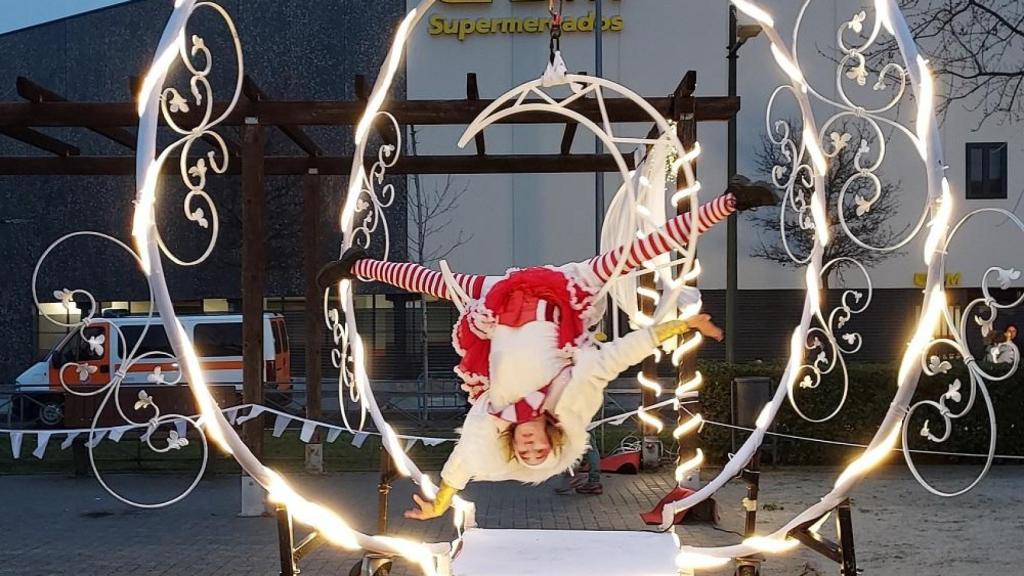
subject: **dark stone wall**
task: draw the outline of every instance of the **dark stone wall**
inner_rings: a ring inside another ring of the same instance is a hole
[[[405,12],[405,0],[301,0],[223,0],[219,3],[232,15],[242,42],[245,68],[270,98],[286,100],[354,99],[353,75],[366,74],[372,81],[390,43],[391,34]],[[103,232],[130,244],[130,226],[135,189],[133,177],[0,177],[0,259],[4,267],[0,289],[0,330],[6,341],[0,349],[0,387],[8,384],[35,359],[35,312],[31,292],[32,270],[45,248],[64,234],[82,230]],[[0,101],[19,101],[14,81],[23,75],[75,101],[126,101],[131,97],[129,77],[145,73],[172,5],[167,0],[143,0],[0,36]],[[111,243],[92,238],[76,238],[58,248],[41,268],[39,292],[43,301],[53,301],[52,292],[65,287],[90,289],[100,300],[148,300],[148,287],[128,254]],[[221,235],[211,260],[186,270],[165,261],[169,285],[175,300],[239,297],[240,178],[213,176],[207,187],[220,212]],[[301,210],[302,184],[301,177],[273,177],[266,180],[268,228],[268,296],[302,296]],[[195,257],[205,244],[207,231],[184,219],[181,204],[185,190],[178,180],[163,178],[158,214],[164,239],[185,257]],[[229,98],[236,75],[226,29],[209,9],[196,13],[188,31],[202,36],[213,52],[215,100]],[[324,176],[321,230],[324,260],[338,254],[338,214],[347,178]],[[83,155],[132,154],[127,149],[84,130],[43,129],[48,133],[80,147]],[[396,179],[397,199],[389,213],[394,258],[405,255],[405,179]],[[346,127],[308,128],[308,132],[329,154],[351,154],[351,130]],[[299,149],[272,128],[267,128],[267,154],[300,154]],[[0,138],[1,155],[34,155],[40,152],[6,138]],[[185,76],[179,73],[170,80],[186,95]],[[394,97],[405,98],[405,80],[398,77]],[[240,143],[238,129],[223,128],[217,131]],[[172,134],[163,133],[162,146],[172,141]]]

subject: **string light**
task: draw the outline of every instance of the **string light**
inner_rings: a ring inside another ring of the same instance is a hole
[[[876,447],[869,449],[846,468],[835,483],[837,489],[842,485],[854,478],[859,478],[886,458],[891,453],[894,446],[899,438],[902,426],[902,422],[897,422],[887,436]]]
[[[771,536],[752,536],[744,540],[743,544],[757,549],[763,552],[774,554],[780,554],[794,549],[799,546],[800,542],[798,540],[790,538],[782,538]]]
[[[770,50],[772,54],[779,66],[803,92],[807,92],[807,85],[801,70],[778,45],[773,42],[770,46]]]
[[[887,32],[891,35],[895,34],[889,10],[888,0],[875,0],[874,4],[875,8],[876,16],[879,20]]]
[[[769,405],[764,406],[755,422],[756,428],[761,429],[766,429],[771,423],[773,414],[771,404],[767,404]]]
[[[814,266],[808,266],[806,273],[806,283],[807,295],[810,301],[812,314],[819,317],[821,316],[821,300],[819,274],[817,270]]]
[[[774,27],[774,22],[769,13],[750,2],[746,0],[732,0],[732,4],[736,6],[736,8],[749,17],[768,27]]]
[[[953,209],[953,198],[947,178],[943,177],[941,182],[942,188],[941,196],[936,202],[934,216],[929,224],[930,230],[925,244],[924,255],[924,260],[929,266],[935,254],[939,252],[948,229]]]
[[[152,100],[153,92],[157,87],[157,83],[162,80],[172,64],[185,45],[185,32],[183,27],[174,41],[169,44],[155,59],[149,70],[143,79],[138,96],[137,113],[140,118],[145,114],[145,110]]]
[[[675,160],[672,164],[672,173],[675,174],[681,170],[684,164],[691,163],[697,158],[698,158],[702,151],[699,143],[695,143],[691,150]]]
[[[911,370],[920,359],[921,355],[932,340],[939,321],[947,305],[946,296],[941,286],[935,286],[927,299],[924,313],[919,322],[915,333],[902,360],[898,377],[898,383],[901,387],[906,381]]]
[[[703,425],[704,420],[700,414],[696,414],[681,425],[677,426],[673,432],[673,437],[677,440],[699,428]]]
[[[694,457],[678,465],[675,470],[675,479],[677,483],[683,482],[687,473],[699,467],[703,463],[704,457],[702,450],[698,448]]]
[[[701,190],[701,186],[700,182],[695,182],[693,185],[678,189],[676,193],[671,197],[670,202],[673,205],[677,205],[684,199],[700,191]]]
[[[641,371],[637,373],[636,377],[641,386],[653,392],[655,396],[660,396],[663,391],[662,386],[657,382],[649,378]]]
[[[701,333],[697,332],[694,336],[686,340],[677,348],[673,351],[672,358],[672,362],[674,366],[678,367],[685,355],[699,346],[703,342],[703,337]]]
[[[655,429],[656,433],[660,433],[664,428],[663,422],[658,418],[650,414],[645,410],[641,410],[637,412],[638,418],[647,425]]]
[[[682,551],[676,557],[676,566],[682,569],[699,570],[712,569],[724,566],[730,562],[732,558],[722,558],[694,552]]]
[[[929,143],[931,136],[931,123],[933,115],[934,83],[927,61],[918,54],[916,63],[920,74],[920,87],[918,93],[918,105],[915,125],[919,151],[922,159],[927,160]]]
[[[693,377],[685,383],[679,383],[675,391],[675,395],[677,399],[682,399],[688,395],[698,390],[703,383],[703,378],[700,371],[696,371]]]

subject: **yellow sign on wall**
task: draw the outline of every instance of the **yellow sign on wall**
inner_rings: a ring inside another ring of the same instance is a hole
[[[956,273],[948,272],[945,274],[944,283],[945,287],[960,287],[962,274]],[[915,273],[913,277],[914,285],[918,287],[925,287],[927,282],[927,273],[920,272],[922,273]]]
[[[548,33],[551,24],[549,16],[476,18],[448,18],[440,14],[433,14],[429,19],[429,35],[437,37],[444,36],[452,36],[461,41],[473,35],[517,34],[533,34]],[[596,16],[592,11],[580,16],[564,15],[561,27],[564,33],[585,32],[594,32]],[[612,15],[602,18],[602,30],[606,32],[621,32],[624,28],[624,18],[620,15]],[[446,4],[471,5],[492,5],[496,0],[440,0]],[[543,0],[498,0],[516,3],[530,3],[547,5]]]

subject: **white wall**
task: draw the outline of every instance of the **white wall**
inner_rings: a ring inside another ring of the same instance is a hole
[[[478,273],[501,273],[506,267],[579,260],[594,255],[594,175],[587,175],[457,176],[469,189],[458,207],[461,226],[474,240],[448,258],[454,269]],[[688,69],[698,71],[698,95],[726,95],[727,1],[694,0],[604,1],[605,15],[622,15],[624,31],[604,34],[604,75],[647,96],[669,95]],[[408,98],[465,98],[465,73],[477,72],[482,98],[494,98],[519,83],[541,75],[547,54],[547,34],[504,34],[472,35],[461,41],[451,36],[431,37],[422,25],[408,51]],[[956,193],[958,215],[986,205],[1014,208],[1022,193],[1019,161],[1024,143],[1019,126],[990,126],[973,133],[979,117],[957,106],[942,125],[950,181]],[[753,155],[765,130],[765,109],[769,95],[783,80],[762,37],[741,48],[739,86],[744,105],[739,117],[739,172],[758,177]],[[812,3],[801,32],[800,59],[809,81],[828,97],[835,97],[835,64],[818,51],[834,46],[836,30],[860,9],[860,3],[828,0]],[[996,202],[964,201],[965,143],[972,141],[1009,141],[1009,200]],[[948,270],[963,273],[963,286],[977,285],[986,267],[993,264],[1012,265],[1012,261],[994,258],[993,246],[1006,245],[1010,226],[993,217],[990,226],[978,226],[957,241]],[[924,193],[920,160],[910,143],[894,135],[882,170],[886,178],[901,182],[900,215],[893,221],[897,230],[922,214]],[[741,220],[740,237],[740,288],[786,288],[802,286],[802,274],[747,255],[765,234]],[[488,153],[555,153],[559,148],[561,126],[491,127],[486,133]],[[704,151],[697,166],[706,200],[723,189],[725,180],[726,124],[702,123],[697,134]],[[494,18],[506,16],[546,16],[546,2],[495,0],[489,4],[438,4],[434,11],[448,18]],[[871,272],[874,284],[881,288],[913,287],[913,272],[925,270],[920,256],[922,239],[911,244],[904,255],[891,258]],[[725,288],[725,230],[723,225],[701,238],[702,286],[710,289]],[[579,33],[565,35],[562,50],[570,70],[594,70],[593,34]],[[424,129],[420,145],[420,153],[454,153],[461,127]],[[776,17],[776,26],[788,37],[800,3],[791,0],[764,1]],[[580,16],[593,8],[593,1],[577,0],[565,3],[567,16]],[[592,152],[594,139],[582,131],[577,134],[574,152]],[[606,197],[610,199],[618,185],[618,175],[607,175]],[[458,229],[455,225],[441,242],[451,241]],[[912,106],[901,109],[904,121]],[[439,179],[427,176],[427,187]],[[827,108],[817,108],[823,121]]]

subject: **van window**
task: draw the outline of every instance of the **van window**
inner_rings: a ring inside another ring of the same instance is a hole
[[[164,327],[160,322],[157,321],[149,326],[136,353],[136,357],[145,353],[160,352],[168,354],[173,356],[173,352],[167,337]],[[140,325],[120,326],[124,339],[124,343],[119,349],[122,355],[126,355],[131,351],[138,340],[145,326]]]
[[[196,324],[194,331],[194,346],[198,354],[203,357],[213,357],[242,356],[242,325],[239,321],[235,323],[212,323]]]
[[[284,354],[288,349],[287,332],[285,324],[283,320],[276,319],[271,321],[272,330],[274,339],[274,348],[275,354]]]
[[[101,360],[104,356],[95,354],[87,340],[89,338],[104,334],[104,329],[97,327],[88,327],[81,330],[75,330],[61,348],[53,353],[51,357],[51,365],[58,368],[68,363],[83,362]]]

